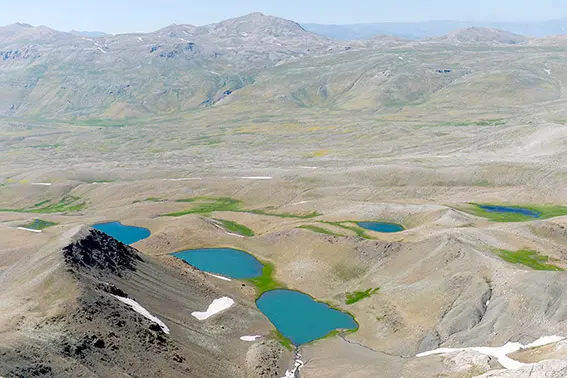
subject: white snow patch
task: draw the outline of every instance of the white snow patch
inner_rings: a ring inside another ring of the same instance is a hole
[[[108,53],[100,47],[98,47],[98,50],[105,54]]]
[[[294,203],[291,205],[296,205],[303,204],[311,202],[314,202],[312,201],[302,201]]]
[[[42,232],[41,230],[37,230],[23,227],[17,227],[17,229],[22,230],[23,230],[36,233],[40,233]]]
[[[418,357],[423,357],[431,355],[465,351],[471,350],[489,356],[496,357],[502,366],[507,369],[516,369],[525,365],[518,361],[514,360],[506,355],[525,349],[542,346],[560,341],[566,338],[557,336],[545,336],[529,344],[525,345],[518,343],[510,342],[501,347],[479,347],[457,348],[441,348],[415,355]]]
[[[180,178],[176,179],[165,179],[163,180],[170,181],[183,181],[198,180],[202,180],[202,178]]]
[[[299,351],[296,355],[294,368],[291,370],[287,370],[284,377],[281,378],[294,378],[299,375],[298,374],[301,369],[304,365],[304,363],[301,359],[302,357]]]
[[[251,176],[247,177],[240,177],[241,179],[258,180],[271,180],[272,178],[273,177],[265,176]]]
[[[139,37],[137,39],[141,42],[143,42],[143,38]]]
[[[553,335],[555,336],[545,336],[529,344],[525,345],[524,345],[522,349],[526,349],[538,347],[554,343],[561,341],[565,339],[565,337],[557,336]]]
[[[223,280],[227,281],[231,281],[232,280],[228,278],[223,276],[210,273],[206,272],[205,272],[207,275]]]
[[[50,183],[46,183],[41,182],[37,183],[31,183],[31,185],[40,186],[49,186],[53,185]]]
[[[262,338],[262,336],[258,335],[254,336],[244,336],[240,337],[240,340],[244,341],[248,341],[251,342],[255,341],[260,338]]]
[[[211,317],[216,314],[221,312],[229,308],[234,304],[234,300],[228,297],[222,297],[213,301],[205,312],[193,312],[190,314],[199,320],[205,320]]]
[[[228,235],[235,236],[240,238],[244,238],[245,236],[233,233],[227,232]]]
[[[158,324],[161,328],[166,334],[170,334],[170,331],[166,324],[164,323],[158,318],[153,315],[136,301],[132,299],[118,296],[116,295],[112,295],[117,299],[122,302],[132,307],[133,310],[150,320]]]

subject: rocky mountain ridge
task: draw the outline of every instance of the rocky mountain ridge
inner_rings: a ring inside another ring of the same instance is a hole
[[[50,266],[43,262],[41,267],[43,271],[59,270],[52,278],[44,274],[33,278],[42,286],[51,285],[55,282],[69,280],[79,287],[78,295],[70,302],[60,300],[51,304],[40,321],[23,315],[17,328],[8,333],[11,343],[0,345],[0,372],[6,377],[71,377],[118,376],[125,375],[142,377],[155,376],[181,377],[190,376],[240,377],[269,377],[260,372],[269,372],[282,375],[286,368],[279,359],[284,355],[277,343],[264,340],[254,344],[254,351],[262,362],[261,368],[243,363],[249,345],[238,341],[241,332],[263,323],[266,328],[267,323],[251,303],[240,297],[240,304],[205,326],[191,317],[188,308],[207,307],[211,297],[219,293],[219,289],[205,282],[201,274],[190,268],[172,268],[140,254],[137,250],[118,241],[97,230],[82,226],[71,231],[66,247],[42,251],[43,256],[50,255],[54,265]],[[138,301],[171,328],[171,332],[123,303],[117,298],[127,298]],[[13,269],[30,270],[30,261],[23,261]],[[11,290],[10,271],[1,278],[6,278],[6,296]],[[32,334],[25,331],[28,327],[33,329]],[[210,332],[202,332],[203,327],[208,328]],[[46,290],[38,295],[49,295]],[[59,312],[57,316],[49,315]]]

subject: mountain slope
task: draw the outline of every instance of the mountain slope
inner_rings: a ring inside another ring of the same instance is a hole
[[[58,31],[49,28],[45,26],[41,26],[35,27],[28,24],[17,23],[8,26],[0,27],[0,46],[18,43],[18,44],[35,43],[53,43],[65,40],[69,40],[75,38],[72,34]]]
[[[496,29],[474,28],[456,30],[443,37],[420,41],[412,41],[381,35],[367,41],[334,41],[306,31],[295,22],[256,13],[206,26],[172,25],[152,33],[87,38],[65,33],[46,36],[44,42],[30,45],[11,42],[21,35],[44,35],[31,26],[13,25],[0,44],[0,115],[45,120],[61,120],[101,126],[113,119],[117,125],[127,124],[133,119],[146,119],[165,115],[175,117],[187,112],[215,107],[238,110],[242,107],[263,110],[257,104],[267,104],[278,111],[305,108],[391,112],[418,107],[440,109],[463,105],[464,99],[473,108],[522,105],[562,100],[566,69],[557,46],[564,44],[562,39],[535,40]],[[507,48],[494,54],[493,48]]]
[[[234,290],[229,293],[212,285],[199,273],[179,263],[177,267],[158,262],[98,231],[84,227],[71,230],[53,246],[48,247],[9,268],[0,274],[2,309],[5,328],[0,321],[0,337],[10,342],[0,344],[0,371],[9,377],[92,377],[96,376],[181,377],[191,376],[208,377],[264,377],[256,372],[256,366],[247,366],[245,356],[251,344],[239,340],[240,336],[269,330],[269,323],[256,309],[252,300]],[[201,322],[190,315],[192,311],[206,308],[212,300],[225,295],[235,298],[237,303],[227,311],[207,321]],[[150,320],[120,301],[117,297],[133,299],[164,323],[164,326]],[[264,341],[255,346],[255,350],[278,356],[289,358],[274,342]],[[266,359],[271,363],[263,367],[264,371],[280,374],[285,370],[278,360]],[[33,303],[38,303],[34,311],[26,312],[19,309],[33,307]],[[13,321],[17,321],[20,326],[13,327]]]
[[[433,40],[454,44],[469,43],[507,44],[512,45],[528,42],[529,38],[501,30],[475,27],[456,30],[451,32],[445,36],[432,39]]]
[[[43,118],[94,117],[106,118],[131,117],[174,112],[209,106],[237,90],[254,82],[254,78],[259,71],[282,62],[308,56],[338,53],[347,47],[342,43],[338,43],[305,31],[297,23],[259,14],[254,14],[208,26],[173,25],[153,33],[109,36],[94,39],[62,33],[46,37],[43,44],[14,46],[14,41],[21,40],[29,34],[42,34],[40,28],[18,27],[19,33],[0,38],[0,81],[3,85],[0,91],[0,114],[38,116]]]

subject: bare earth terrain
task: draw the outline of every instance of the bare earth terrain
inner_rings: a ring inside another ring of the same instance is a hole
[[[290,21],[255,14],[209,26],[174,25],[154,33],[88,38],[25,25],[0,27],[0,377],[282,377],[293,365],[294,354],[277,342],[272,324],[255,307],[256,290],[248,283],[211,278],[168,255],[179,250],[207,247],[238,247],[275,266],[274,279],[353,314],[360,327],[357,332],[330,337],[302,346],[300,378],[559,377],[567,376],[567,349],[564,340],[508,354],[523,366],[508,369],[498,357],[471,350],[415,357],[420,353],[442,348],[500,347],[511,341],[526,345],[546,336],[567,336],[567,275],[561,270],[539,270],[504,259],[498,251],[534,250],[556,268],[567,269],[567,212],[523,222],[496,222],[476,214],[471,203],[560,206],[567,204],[567,96],[567,38],[530,39],[491,29],[467,29],[422,42],[383,37],[367,41],[335,41],[309,33]],[[85,226],[108,221],[149,228],[152,235],[129,248]],[[234,307],[201,322],[190,315],[224,295],[235,299]],[[355,221],[399,222],[407,230],[387,235],[359,229]],[[170,327],[169,333],[112,296],[130,297]],[[232,221],[251,229],[255,235],[246,237],[218,225],[218,219]],[[347,306],[347,293],[379,288],[374,295]],[[36,219],[57,223],[38,232],[18,229]],[[265,336],[253,342],[239,340],[248,334]]]

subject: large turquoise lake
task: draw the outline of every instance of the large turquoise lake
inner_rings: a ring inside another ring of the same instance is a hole
[[[326,304],[316,301],[308,295],[296,291],[286,290],[275,290],[264,293],[256,302],[258,309],[264,313],[274,325],[283,335],[291,340],[294,345],[301,345],[325,336],[331,332],[338,329],[356,329],[358,326],[354,319],[351,315],[332,308]]]
[[[208,249],[202,249],[188,250],[172,254],[174,256],[183,260],[198,269],[207,272],[217,274],[236,279],[246,279],[258,277],[262,274],[263,265],[253,256],[243,251],[229,248],[210,248]]]
[[[541,213],[533,210],[519,207],[496,206],[492,205],[476,205],[480,208],[489,212],[504,213],[508,213],[519,214],[534,218],[539,218],[541,215]]]
[[[152,234],[148,229],[139,227],[132,226],[128,226],[124,225],[119,222],[112,222],[108,223],[95,224],[92,227],[116,239],[125,244],[129,245],[135,243],[148,237]]]
[[[397,232],[404,231],[404,227],[398,224],[393,223],[373,222],[358,222],[357,224],[361,227],[370,230],[383,233],[393,233]]]

